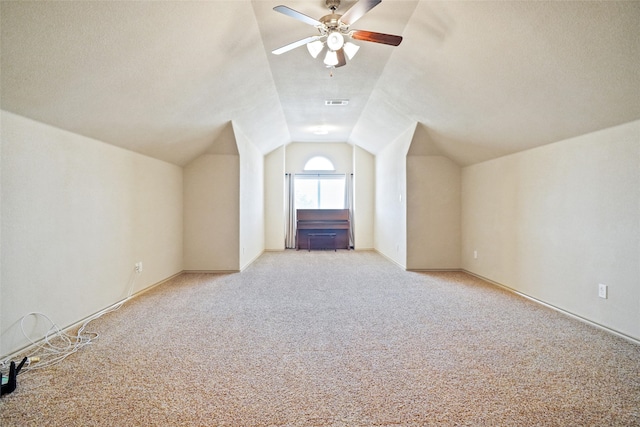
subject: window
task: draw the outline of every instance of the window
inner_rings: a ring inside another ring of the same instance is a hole
[[[295,205],[296,209],[345,209],[345,175],[306,175],[295,175]]]
[[[325,157],[320,156],[316,156],[308,160],[305,165],[304,168],[305,171],[334,171],[335,167],[331,161]]]

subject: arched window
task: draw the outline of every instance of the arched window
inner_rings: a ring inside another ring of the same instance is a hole
[[[335,168],[333,164],[327,157],[321,156],[316,156],[309,159],[305,164],[303,174],[295,174],[295,203],[296,209],[343,209],[345,202],[345,174],[335,174]]]
[[[321,156],[315,156],[308,160],[305,165],[304,168],[305,171],[334,171],[335,169],[334,165],[328,158]]]

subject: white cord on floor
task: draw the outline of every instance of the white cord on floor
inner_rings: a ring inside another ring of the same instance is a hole
[[[137,271],[131,276],[130,284],[126,298],[110,307],[95,314],[86,319],[75,335],[69,334],[60,329],[50,317],[43,313],[37,312],[31,312],[23,316],[20,322],[20,325],[23,336],[30,342],[33,347],[29,349],[28,363],[23,367],[21,372],[49,367],[57,364],[61,362],[71,355],[90,344],[99,337],[99,334],[94,332],[85,332],[85,329],[90,322],[99,318],[104,315],[115,311],[122,307],[132,296],[135,280],[139,272]],[[45,318],[51,326],[45,335],[43,339],[36,342],[31,339],[25,331],[24,326],[25,320],[32,316],[39,316]],[[0,367],[4,369],[11,363],[8,359],[0,362]],[[35,363],[30,362],[36,358],[39,358],[39,362]]]

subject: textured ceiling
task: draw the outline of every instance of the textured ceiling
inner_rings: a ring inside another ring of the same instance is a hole
[[[1,108],[64,129],[180,165],[224,142],[231,120],[265,153],[290,142],[347,142],[376,153],[417,123],[416,137],[427,152],[446,155],[463,166],[630,121],[640,119],[640,2],[605,1],[575,2],[454,2],[385,0],[356,23],[353,28],[403,35],[404,39],[398,48],[359,41],[360,51],[347,65],[331,72],[302,47],[276,57],[271,50],[316,33],[315,28],[271,10],[281,3],[317,19],[328,13],[323,0],[297,0],[217,1],[189,2],[25,2],[1,1]],[[324,99],[350,99],[346,107],[325,107]],[[327,126],[326,136],[312,133],[317,126]],[[338,12],[345,12],[353,2],[343,2]]]

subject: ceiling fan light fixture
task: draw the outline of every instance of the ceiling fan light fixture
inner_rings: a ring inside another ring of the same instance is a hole
[[[347,11],[342,14],[336,12],[342,0],[324,0],[331,13],[317,20],[305,14],[283,5],[276,6],[272,10],[314,27],[320,35],[310,36],[288,44],[272,51],[276,56],[305,45],[313,58],[317,58],[324,50],[325,44],[328,51],[324,58],[324,64],[329,68],[341,67],[347,64],[347,59],[351,60],[359,50],[359,46],[345,41],[346,35],[351,39],[394,46],[398,46],[402,40],[402,36],[363,30],[350,30],[351,25],[368,13],[371,9],[380,4],[382,0],[354,0]],[[324,43],[319,41],[324,39]]]
[[[328,66],[334,66],[338,64],[339,63],[336,52],[332,50],[328,50],[326,55],[324,59],[324,64]]]
[[[344,44],[344,38],[342,34],[336,31],[331,31],[327,37],[327,44],[328,48],[334,51],[336,51],[342,48]]]
[[[308,50],[310,54],[313,58],[317,58],[319,54],[320,54],[324,47],[324,43],[319,40],[317,40],[306,44]]]
[[[350,60],[355,56],[358,51],[360,47],[350,42],[346,42],[344,45],[343,49],[349,60]]]

